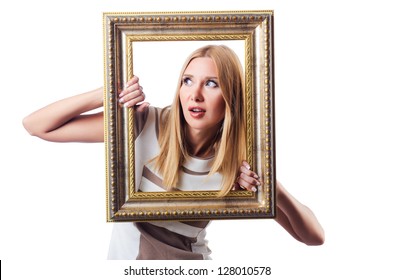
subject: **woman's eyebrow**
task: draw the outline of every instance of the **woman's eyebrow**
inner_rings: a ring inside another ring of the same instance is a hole
[[[218,80],[218,77],[214,76],[207,76],[205,77],[204,78],[204,79],[209,80],[209,79],[213,79]],[[195,76],[191,74],[184,73],[183,76],[184,77],[189,77],[193,78]]]

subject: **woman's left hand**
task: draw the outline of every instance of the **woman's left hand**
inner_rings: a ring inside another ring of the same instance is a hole
[[[242,189],[250,191],[255,192],[257,191],[257,187],[261,185],[262,182],[260,177],[253,171],[251,169],[250,165],[245,161],[243,161],[241,166],[239,170],[239,175],[234,185],[233,190],[240,190]]]

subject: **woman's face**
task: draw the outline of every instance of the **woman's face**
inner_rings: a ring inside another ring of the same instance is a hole
[[[184,72],[180,89],[180,100],[183,111],[184,117],[190,129],[194,131],[216,132],[219,128],[220,124],[224,117],[225,111],[225,103],[220,86],[218,82],[218,74],[215,64],[211,58],[205,57],[200,57],[192,60],[187,67]]]

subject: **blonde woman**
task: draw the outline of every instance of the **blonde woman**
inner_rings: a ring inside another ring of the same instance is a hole
[[[171,189],[179,187],[183,190],[188,187],[190,180],[198,178],[184,175],[185,165],[191,168],[191,165],[206,166],[203,170],[192,170],[192,172],[209,172],[208,180],[204,184],[194,181],[195,190],[199,185],[210,186],[216,190],[220,190],[220,195],[225,195],[233,186],[245,155],[245,137],[242,70],[240,62],[232,50],[224,46],[208,46],[197,50],[188,57],[181,72],[175,96],[171,107],[148,114],[159,115],[159,131],[158,135],[151,135],[155,138],[159,138],[157,148],[153,155],[157,155],[151,166],[151,174],[156,168],[158,178],[162,173],[164,188]],[[239,183],[246,188],[252,188],[259,184],[258,178],[241,178]],[[138,124],[136,131],[138,136],[140,131],[139,127],[146,124]],[[149,140],[145,137],[141,137],[144,143]],[[154,121],[156,117],[150,116],[150,120]],[[156,187],[150,191],[160,191]],[[139,116],[140,120],[148,117]]]
[[[186,61],[181,71],[177,91],[171,106],[163,109],[154,108],[144,101],[145,96],[136,76],[131,79],[119,96],[119,103],[127,107],[138,106],[136,116],[136,147],[143,150],[143,158],[138,158],[138,164],[142,165],[139,191],[169,191],[174,189],[187,190],[198,188],[202,180],[205,189],[219,190],[219,195],[224,196],[233,188],[242,188],[255,191],[261,180],[244,160],[245,156],[242,70],[236,54],[226,46],[207,46],[194,51]],[[209,223],[204,221],[190,222],[166,222],[124,223],[114,225],[108,256],[109,259],[209,259],[210,251],[205,240],[206,228]],[[64,142],[102,142],[104,138],[103,113],[88,114],[84,113],[102,106],[102,88],[53,103],[33,113],[25,118],[23,124],[30,134],[49,141]],[[324,231],[311,211],[295,199],[278,183],[277,188],[277,222],[281,225],[296,239],[309,245],[318,245],[324,243]]]

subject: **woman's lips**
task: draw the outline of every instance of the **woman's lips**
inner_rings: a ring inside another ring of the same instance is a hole
[[[199,107],[189,107],[189,111],[190,115],[194,118],[202,118],[205,114],[206,111],[203,108]]]

